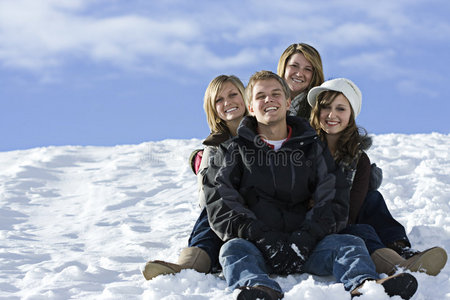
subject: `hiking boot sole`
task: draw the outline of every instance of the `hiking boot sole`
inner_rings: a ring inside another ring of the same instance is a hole
[[[169,263],[163,261],[155,260],[156,261],[151,261],[147,262],[144,269],[142,273],[146,280],[150,280],[157,276],[162,275],[175,274],[180,272],[181,271],[181,267],[180,266],[175,264]]]
[[[399,266],[409,270],[413,272],[423,272],[429,275],[434,276],[440,273],[440,272],[445,265],[447,261],[447,255],[445,250],[439,247],[434,247],[420,253],[416,255],[409,259],[407,264],[400,264]]]
[[[417,281],[413,275],[406,273],[401,273],[401,274],[388,278],[384,282],[383,279],[378,281],[384,287],[385,291],[390,297],[398,295],[399,296],[406,300],[410,299],[415,293],[418,287]]]
[[[276,300],[281,299],[283,298],[283,294],[281,294],[267,287],[261,286],[258,286],[254,287],[240,287],[241,292],[237,295],[236,300],[254,300],[258,299],[269,300]]]

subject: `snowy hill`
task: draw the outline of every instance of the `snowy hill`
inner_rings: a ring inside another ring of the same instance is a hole
[[[198,215],[196,180],[186,160],[192,150],[201,146],[201,140],[188,140],[170,140],[112,147],[82,147],[78,146],[50,147],[0,153],[0,299],[231,299],[232,291],[226,290],[225,280],[213,275],[206,275],[187,270],[175,276],[163,276],[147,282],[139,272],[149,258],[176,261],[179,251],[186,246],[190,231]],[[383,169],[384,179],[381,189],[393,214],[406,228],[414,247],[420,250],[436,245],[442,246],[450,253],[450,135],[433,133],[412,135],[389,134],[375,136],[374,145],[369,152],[370,159]],[[277,278],[285,293],[285,299],[351,299],[340,284],[333,284],[330,278],[321,278],[304,274]],[[450,299],[450,262],[436,278],[416,273],[420,288],[413,299]],[[376,285],[372,290],[358,300],[388,299]]]

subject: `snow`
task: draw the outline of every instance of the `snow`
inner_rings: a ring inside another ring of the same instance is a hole
[[[176,275],[161,276],[147,282],[140,273],[146,261],[152,259],[162,259],[175,262],[181,249],[186,246],[188,237],[198,214],[196,179],[186,160],[193,149],[202,147],[199,139],[185,140],[169,140],[111,147],[72,146],[39,148],[0,153],[0,299],[197,299],[231,299],[233,291],[227,289],[225,281],[220,276],[202,274],[187,269]],[[438,245],[450,251],[450,135],[433,133],[412,135],[392,134],[374,136],[374,145],[369,152],[370,159],[383,169],[384,181],[380,190],[385,197],[393,215],[405,226],[414,247],[421,250]],[[276,278],[285,292],[285,299],[347,299],[351,299],[341,284],[334,283],[333,279],[304,274]],[[413,299],[450,299],[450,266],[449,262],[437,278],[420,273],[414,273],[419,282],[419,289]],[[388,299],[380,286],[372,284],[365,288],[366,294],[358,299],[364,300]]]

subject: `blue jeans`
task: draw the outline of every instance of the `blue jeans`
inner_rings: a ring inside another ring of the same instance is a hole
[[[373,190],[368,192],[368,193],[358,215],[357,220],[357,224],[367,224],[372,226],[382,242],[386,246],[396,241],[402,240],[405,241],[408,246],[411,246],[404,227],[397,221],[393,217],[389,211],[383,197],[380,192]]]
[[[386,247],[382,242],[372,226],[367,224],[351,224],[341,231],[340,234],[350,234],[358,237],[362,239],[366,246],[369,253],[370,254],[377,250],[381,248],[385,248]]]
[[[316,275],[323,276],[334,275],[338,282],[343,283],[346,290],[352,290],[358,286],[366,279],[378,279],[379,276],[363,242],[360,238],[351,235],[337,234],[333,234],[325,237],[318,243],[305,264],[305,272]],[[281,288],[277,282],[269,277],[268,268],[261,253],[254,244],[246,240],[237,238],[229,241],[224,244],[220,250],[219,259],[228,286],[234,289],[244,286],[251,286],[262,285],[273,289],[279,292],[282,292]]]
[[[218,257],[220,249],[223,244],[223,242],[215,233],[211,228],[208,221],[207,212],[205,207],[201,213],[195,224],[189,239],[188,244],[189,247],[198,247],[205,251],[209,256],[211,263],[211,267],[210,272],[218,272],[220,268]]]

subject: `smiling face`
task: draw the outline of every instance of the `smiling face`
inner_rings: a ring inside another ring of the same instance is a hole
[[[243,98],[239,90],[233,83],[229,82],[225,82],[216,97],[215,102],[215,107],[217,114],[221,120],[225,121],[225,122],[229,127],[231,122],[239,122],[242,118],[245,112],[245,106]]]
[[[320,115],[319,120],[321,129],[328,134],[340,134],[343,130],[347,128],[352,114],[351,106],[349,102],[345,96],[340,93],[329,105],[321,106],[320,111]]]
[[[311,82],[313,75],[314,69],[312,65],[305,57],[302,53],[294,53],[289,59],[286,64],[285,72],[283,77],[287,83],[291,91],[292,98],[293,98],[308,88]]]
[[[268,79],[266,80],[260,80],[255,83],[252,90],[252,100],[249,106],[250,113],[254,115],[259,123],[266,125],[274,124],[281,121],[285,121],[287,111],[288,111],[290,103],[290,99],[286,99],[286,96],[280,83],[275,79]]]

